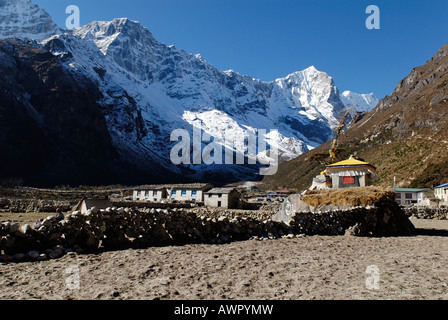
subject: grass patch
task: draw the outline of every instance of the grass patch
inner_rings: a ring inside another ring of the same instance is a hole
[[[394,196],[395,194],[393,190],[380,187],[368,186],[370,187],[357,187],[338,189],[334,189],[314,191],[309,191],[304,195],[302,196],[301,200],[313,207],[329,205],[342,206],[359,206],[376,205],[387,202],[394,201]]]

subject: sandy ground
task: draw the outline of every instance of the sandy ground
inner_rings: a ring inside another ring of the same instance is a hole
[[[364,238],[345,236],[307,236],[291,239],[263,240],[252,240],[222,245],[196,245],[157,247],[104,252],[100,254],[67,255],[60,259],[40,262],[0,265],[0,299],[219,299],[341,299],[345,300],[360,299],[448,299],[448,221],[413,220],[413,224],[419,229],[419,235],[410,237]],[[365,273],[375,269],[378,273]]]

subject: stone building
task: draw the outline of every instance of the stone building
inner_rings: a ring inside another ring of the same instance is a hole
[[[180,184],[166,185],[167,193],[168,198],[172,200],[183,201],[189,201],[204,202],[204,192],[214,187],[213,185],[205,183],[194,183],[192,184]]]
[[[214,188],[204,193],[204,203],[206,206],[217,207],[232,209],[238,208],[241,195],[235,188]]]
[[[137,188],[133,191],[133,200],[138,201],[144,200],[145,201],[160,201],[167,198],[167,190],[165,186],[159,185],[144,185],[146,186],[141,186]]]

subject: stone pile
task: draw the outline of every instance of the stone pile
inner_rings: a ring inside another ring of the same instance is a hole
[[[387,236],[410,235],[415,232],[415,228],[403,212],[396,207],[365,206],[367,207],[356,207],[341,209],[343,208],[328,210],[323,209],[312,212],[295,212],[289,225],[297,233],[327,235],[341,235],[368,236]]]

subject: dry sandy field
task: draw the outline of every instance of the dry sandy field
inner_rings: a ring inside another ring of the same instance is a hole
[[[302,236],[290,239],[285,238],[273,240],[251,240],[221,245],[194,245],[155,247],[102,252],[98,254],[81,254],[71,253],[57,260],[4,264],[0,264],[0,299],[93,300],[133,299],[190,300],[268,299],[305,300],[362,300],[391,299],[408,300],[448,299],[448,221],[423,220],[411,219],[418,230],[418,235],[409,237],[365,238],[349,236]]]

